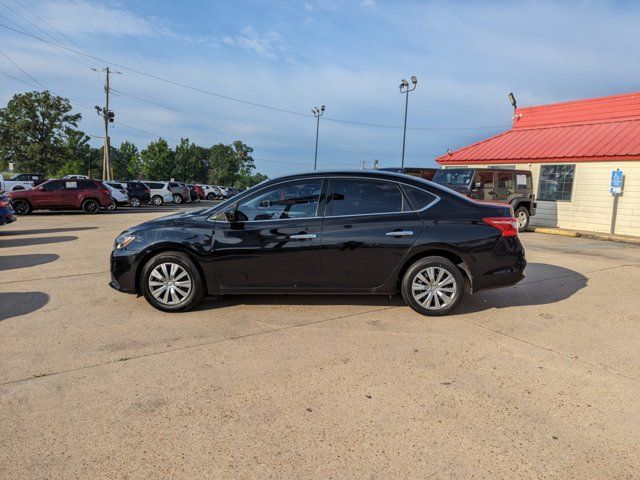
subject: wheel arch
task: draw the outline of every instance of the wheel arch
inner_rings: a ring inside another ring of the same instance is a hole
[[[141,292],[141,275],[145,265],[155,256],[161,253],[178,252],[186,255],[191,259],[198,270],[202,280],[205,292],[209,292],[208,285],[208,280],[196,255],[194,255],[192,251],[180,244],[174,243],[164,243],[150,247],[142,253],[137,265],[135,276],[135,290],[139,295]]]
[[[397,283],[396,287],[398,292],[405,273],[416,261],[422,258],[434,256],[439,256],[447,259],[454,263],[460,271],[468,284],[469,291],[473,293],[473,278],[468,263],[462,255],[454,249],[445,245],[433,245],[431,246],[426,246],[418,251],[414,252],[404,260],[397,277]]]

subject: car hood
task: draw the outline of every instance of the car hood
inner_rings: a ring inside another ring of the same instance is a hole
[[[163,217],[142,223],[133,227],[128,228],[125,232],[130,233],[134,233],[151,229],[169,227],[182,225],[187,219],[199,216],[206,210],[204,209],[199,209],[197,210],[193,210],[185,211]]]

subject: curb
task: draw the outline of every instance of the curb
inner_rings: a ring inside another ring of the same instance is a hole
[[[611,234],[592,232],[586,232],[556,228],[542,227],[532,227],[527,230],[534,233],[564,236],[566,237],[583,238],[605,241],[610,241],[640,245],[640,237],[635,237]]]

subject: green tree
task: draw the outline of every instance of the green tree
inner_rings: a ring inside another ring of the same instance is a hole
[[[256,168],[251,154],[253,149],[242,142],[238,140],[231,145],[218,144],[211,147],[209,159],[210,167],[209,179],[211,183],[234,186],[242,180],[250,177],[250,172]]]
[[[0,167],[5,168],[9,162],[13,162],[16,170],[27,172],[41,172],[47,175],[55,175],[68,160],[67,156],[69,145],[79,139],[68,139],[76,130],[82,115],[72,113],[72,107],[68,100],[46,91],[42,92],[30,92],[14,95],[5,108],[0,109]]]
[[[142,173],[145,178],[151,180],[167,180],[172,177],[174,166],[174,155],[166,140],[161,138],[156,141],[149,144],[140,154],[142,163]]]
[[[94,148],[89,144],[90,138],[82,132],[78,130],[73,130],[67,136],[65,142],[65,151],[62,163],[58,167],[55,171],[50,171],[50,175],[60,177],[69,174],[81,174],[99,178],[101,171],[103,152],[102,148]]]
[[[142,165],[141,156],[135,144],[128,141],[123,141],[119,148],[115,150],[112,156],[111,162],[114,173],[114,178],[121,180],[130,180],[142,178]]]
[[[209,167],[208,153],[207,149],[190,142],[189,139],[182,138],[179,144],[175,147],[173,176],[175,179],[191,183],[201,183],[206,180]]]

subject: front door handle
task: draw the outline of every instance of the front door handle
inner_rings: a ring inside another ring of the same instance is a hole
[[[409,230],[405,231],[396,231],[388,232],[387,231],[386,236],[400,237],[407,236],[411,236],[415,233],[412,231],[407,231]]]
[[[316,234],[298,234],[294,235],[291,235],[289,238],[293,240],[303,240],[314,239],[317,237]]]

